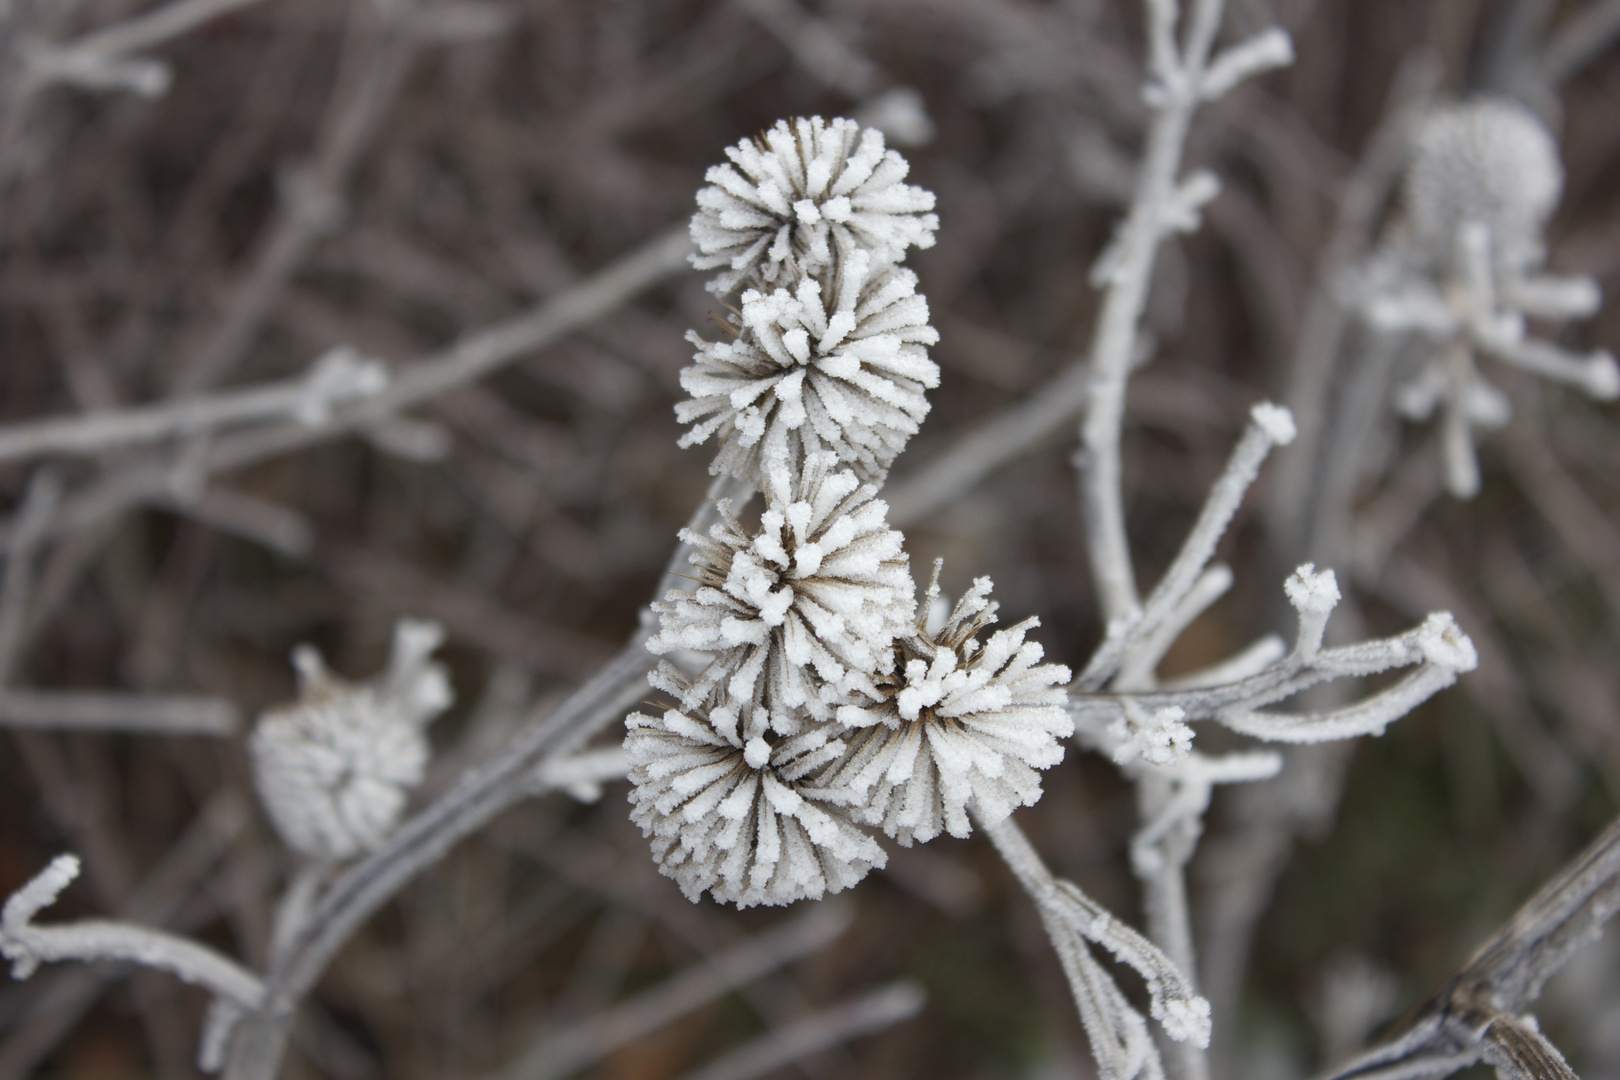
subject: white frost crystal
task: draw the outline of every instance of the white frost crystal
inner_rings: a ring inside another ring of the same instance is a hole
[[[980,577],[958,602],[940,633],[929,636],[920,621],[911,636],[897,640],[894,672],[876,680],[876,692],[838,710],[838,721],[854,729],[846,736],[850,752],[821,779],[830,788],[841,789],[860,820],[879,826],[906,846],[933,838],[943,831],[962,838],[972,832],[967,809],[972,806],[991,823],[1002,820],[1018,805],[1032,805],[1041,795],[1039,772],[1063,760],[1062,743],[1074,730],[1063,708],[1070,672],[1063,665],[1041,664],[1042,646],[1025,640],[1026,631],[1039,623],[1032,618],[977,642],[976,634],[994,620],[997,605],[988,599],[991,579]],[[928,597],[937,595],[937,575]]]
[[[670,709],[659,718],[638,713],[629,717],[625,749],[630,761],[632,819],[650,839],[661,872],[676,881],[691,901],[708,890],[717,901],[747,906],[785,904],[849,888],[887,860],[884,850],[850,820],[844,808],[822,801],[813,774],[845,751],[835,725],[809,724],[790,737],[776,735],[762,710],[747,704],[719,706],[707,711]],[[685,688],[666,671],[658,685],[684,697]]]
[[[831,267],[835,259],[862,249],[883,265],[900,261],[908,247],[931,248],[938,224],[932,192],[902,182],[910,167],[899,153],[885,149],[882,133],[843,118],[828,122],[817,116],[780,121],[758,139],[745,139],[725,151],[731,162],[710,168],[697,198],[699,209],[691,221],[691,234],[699,250],[691,259],[698,269],[722,269],[707,287],[717,295],[726,295],[745,283],[766,285],[801,275],[817,275]]]
[[[403,619],[396,627],[389,669],[366,684],[349,684],[328,671],[314,648],[302,645],[293,653],[300,679],[299,701],[262,714],[249,741],[259,795],[284,842],[302,854],[320,860],[344,860],[374,849],[393,829],[404,807],[408,790],[422,780],[430,751],[424,732],[426,725],[453,701],[444,666],[429,660],[444,636],[436,624]]]
[[[741,321],[733,341],[706,342],[694,333],[687,338],[698,348],[694,364],[683,370],[680,383],[691,398],[676,405],[678,420],[694,426],[679,440],[682,447],[699,444],[718,433],[721,446],[711,470],[759,483],[763,461],[784,457],[796,463],[818,450],[829,449],[866,479],[880,479],[929,411],[924,390],[938,385],[939,372],[925,349],[938,341],[925,298],[916,293],[916,276],[906,269],[885,266],[862,249],[845,258],[829,284],[807,276],[793,290],[747,291],[742,298]]]
[[[779,462],[768,477],[766,507],[757,533],[750,533],[722,502],[722,518],[706,538],[686,529],[680,537],[695,549],[692,559],[701,587],[689,592],[672,592],[657,606],[662,628],[647,644],[658,655],[684,649],[716,654],[714,660],[683,693],[682,708],[691,710],[718,694],[726,701],[755,703],[767,711],[769,727],[786,735],[798,731],[800,710],[827,721],[844,695],[867,685],[886,658],[891,641],[907,626],[913,590],[901,534],[886,525],[887,506],[848,469],[834,473],[835,457],[825,453],[811,455],[800,478]]]

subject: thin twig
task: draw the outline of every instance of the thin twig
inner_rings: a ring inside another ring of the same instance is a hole
[[[823,903],[779,926],[737,945],[602,1013],[569,1026],[566,1031],[541,1033],[514,1061],[490,1076],[487,1080],[557,1080],[656,1029],[765,974],[824,948],[848,929],[853,914],[841,905]]]
[[[682,1080],[753,1080],[836,1045],[899,1023],[916,1015],[924,1006],[925,996],[915,983],[902,981],[794,1021],[722,1056],[703,1067],[686,1075]]]

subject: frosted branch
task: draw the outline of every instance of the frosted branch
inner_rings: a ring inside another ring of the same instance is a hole
[[[1111,627],[1136,615],[1139,602],[1124,519],[1121,491],[1120,443],[1126,384],[1159,244],[1168,231],[1191,224],[1200,201],[1213,195],[1212,176],[1198,175],[1183,184],[1178,177],[1188,126],[1199,103],[1209,57],[1224,7],[1223,0],[1197,0],[1183,48],[1175,40],[1180,7],[1174,0],[1147,0],[1150,84],[1145,96],[1155,111],[1136,195],[1115,241],[1099,265],[1097,277],[1108,285],[1090,350],[1091,382],[1085,418],[1081,427],[1081,498],[1087,526],[1088,551],[1107,621]]]
[[[1283,407],[1262,402],[1251,409],[1251,422],[1205,502],[1196,521],[1164,576],[1139,611],[1110,623],[1108,635],[1074,685],[1080,690],[1100,689],[1124,664],[1133,648],[1173,618],[1177,608],[1193,590],[1264,461],[1274,447],[1286,445],[1294,438],[1295,429],[1290,412]]]
[[[112,448],[208,432],[228,425],[285,418],[314,429],[327,422],[337,407],[377,395],[388,386],[388,372],[380,362],[362,358],[351,349],[338,347],[321,356],[301,378],[235,392],[202,396],[168,403],[85,416],[34,421],[0,427],[0,462],[51,454],[93,455]]]
[[[685,1076],[683,1080],[753,1080],[849,1040],[896,1024],[915,1016],[924,1006],[925,996],[918,984],[903,980],[835,1006],[811,1014],[756,1039]]]
[[[1399,1080],[1442,1076],[1483,1059],[1508,1080],[1531,1076],[1541,1080],[1574,1080],[1574,1074],[1555,1047],[1543,1037],[1525,1011],[1539,996],[1544,983],[1579,951],[1587,947],[1620,908],[1620,822],[1613,823],[1522,906],[1450,979],[1405,1032],[1322,1075],[1322,1080]]]
[[[1186,722],[1211,719],[1240,732],[1271,741],[1312,742],[1376,733],[1477,665],[1475,648],[1448,613],[1432,613],[1422,624],[1400,635],[1333,648],[1320,647],[1327,618],[1339,596],[1331,571],[1319,572],[1306,563],[1288,581],[1287,593],[1301,620],[1293,650],[1258,672],[1231,682],[1179,686],[1129,694],[1087,695],[1071,690],[1069,709],[1079,731],[1091,740],[1111,740],[1110,746],[1125,741],[1118,726],[1139,709],[1151,716],[1176,708]],[[1419,668],[1400,682],[1357,703],[1329,711],[1297,714],[1256,711],[1319,683],[1339,678],[1368,676],[1402,666]],[[1248,652],[1263,656],[1276,648],[1265,639]],[[1252,665],[1252,656],[1240,659],[1236,671]]]
[[[204,735],[227,738],[239,728],[239,710],[229,700],[195,695],[163,695],[84,691],[49,691],[9,689],[0,691],[0,727],[139,732],[172,735]]]
[[[1037,907],[1066,972],[1102,1075],[1120,1080],[1161,1074],[1157,1053],[1141,1031],[1141,1017],[1126,1003],[1111,979],[1096,966],[1086,949],[1085,941],[1102,946],[1119,961],[1136,970],[1146,982],[1151,1001],[1151,1013],[1173,1040],[1205,1048],[1210,1035],[1210,1007],[1179,968],[1152,942],[1119,921],[1070,882],[1055,879],[1010,817],[989,825],[981,817],[980,824]]]
[[[125,961],[168,972],[248,1009],[258,1008],[265,999],[265,986],[254,974],[216,952],[185,938],[131,924],[99,920],[87,920],[47,927],[32,923],[35,914],[54,903],[59,895],[79,874],[79,860],[73,855],[62,855],[10,897],[0,915],[0,952],[11,961],[13,978],[27,979],[41,963],[70,960],[90,962],[104,960]]]
[[[1273,27],[1219,53],[1210,64],[1199,86],[1200,96],[1206,101],[1216,101],[1241,82],[1269,71],[1292,64],[1295,56],[1290,36],[1281,28]]]

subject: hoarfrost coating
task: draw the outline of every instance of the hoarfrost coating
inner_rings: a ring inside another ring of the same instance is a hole
[[[686,530],[681,538],[692,547],[699,588],[688,592],[672,592],[657,608],[662,629],[647,644],[660,655],[679,649],[715,653],[715,658],[682,695],[682,708],[691,708],[718,693],[722,700],[756,702],[767,711],[770,726],[786,735],[798,730],[800,710],[819,720],[830,720],[842,696],[866,686],[885,661],[890,644],[911,614],[913,585],[902,549],[903,536],[885,524],[886,505],[848,469],[833,473],[833,454],[812,454],[803,477],[793,477],[782,463],[773,469],[758,533],[751,533],[722,505],[722,519],[705,538]]]
[[[656,717],[638,713],[629,717],[625,747],[630,760],[632,819],[652,842],[654,858],[662,873],[675,880],[690,900],[708,890],[716,900],[740,906],[779,905],[843,890],[886,862],[884,850],[850,820],[844,808],[823,801],[812,775],[846,750],[836,725],[810,723],[788,738],[775,738],[763,708],[746,703],[686,712],[673,708]],[[679,683],[660,680],[663,687],[679,693]]]
[[[930,636],[921,624],[896,643],[892,671],[875,679],[876,694],[864,694],[838,710],[838,721],[853,729],[846,737],[851,751],[823,777],[824,784],[842,790],[858,816],[908,846],[946,832],[961,838],[970,834],[969,805],[988,821],[999,821],[1020,805],[1033,805],[1042,795],[1039,772],[1063,760],[1063,740],[1072,734],[1074,726],[1063,710],[1070,671],[1062,665],[1041,664],[1042,646],[1024,637],[1039,622],[1032,618],[979,642],[976,633],[994,621],[996,606],[989,598],[991,579],[980,577],[955,606],[942,630]],[[938,595],[937,581],[929,590],[929,600]]]
[[[705,176],[709,185],[699,191],[690,233],[699,250],[691,259],[697,269],[722,269],[707,286],[716,295],[725,295],[751,280],[761,286],[792,280],[796,274],[821,275],[836,259],[862,249],[882,264],[898,262],[909,247],[931,248],[938,224],[932,192],[902,182],[910,168],[898,152],[885,149],[882,134],[848,119],[825,120],[818,116],[780,121],[758,139],[745,139],[726,150],[730,163],[712,167]]]
[[[1479,371],[1478,356],[1485,355],[1538,376],[1567,384],[1594,398],[1607,401],[1620,395],[1620,368],[1606,349],[1582,354],[1527,334],[1528,319],[1565,320],[1593,315],[1602,296],[1591,278],[1554,276],[1543,271],[1542,229],[1562,190],[1562,171],[1553,137],[1527,109],[1489,98],[1435,111],[1416,133],[1405,185],[1406,228],[1367,263],[1349,289],[1366,322],[1376,331],[1411,336],[1426,347],[1415,374],[1396,390],[1395,407],[1407,419],[1420,422],[1440,413],[1440,439],[1447,486],[1455,497],[1470,498],[1481,488],[1475,431],[1505,427],[1512,414],[1510,398]]]
[[[925,348],[938,342],[925,299],[916,292],[917,278],[907,269],[884,266],[864,250],[856,250],[826,282],[807,276],[792,289],[750,290],[743,295],[740,322],[731,341],[707,342],[692,332],[687,339],[698,349],[694,364],[683,370],[680,383],[691,398],[676,405],[677,419],[692,426],[679,442],[685,448],[717,436],[720,446],[711,471],[758,483],[772,460],[786,460],[797,470],[809,455],[827,449],[867,480],[880,480],[929,412],[925,390],[938,386],[939,372]]]
[[[392,831],[403,810],[409,789],[421,782],[430,754],[424,727],[451,703],[452,695],[443,666],[429,659],[443,637],[436,624],[403,620],[397,625],[389,667],[372,682],[352,686],[329,672],[313,647],[301,646],[294,654],[300,682],[299,701],[263,714],[249,740],[258,794],[284,842],[301,854],[319,860],[345,860],[372,850]]]

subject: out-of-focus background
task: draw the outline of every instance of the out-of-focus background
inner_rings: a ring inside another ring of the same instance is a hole
[[[911,257],[941,336],[932,414],[894,470],[887,493],[905,525],[914,574],[942,555],[948,593],[988,573],[1007,618],[1038,615],[1048,658],[1079,665],[1100,636],[1078,521],[1071,422],[940,506],[912,481],[971,431],[1059,379],[1085,352],[1098,302],[1087,276],[1128,199],[1143,129],[1141,5],[1133,0],[272,0],[226,5],[173,36],[138,20],[146,0],[0,0],[0,424],[88,413],[295,378],[340,345],[401,370],[546,305],[687,220],[707,166],[784,115],[854,115],[885,127],[939,203],[938,245]],[[397,615],[442,622],[458,703],[436,726],[427,799],[624,643],[707,482],[708,448],[676,449],[678,374],[720,304],[678,268],[481,379],[449,387],[389,424],[267,447],[240,433],[0,463],[9,551],[28,533],[23,493],[46,467],[62,495],[32,547],[26,603],[0,603],[0,676],[8,688],[172,693],[235,706],[235,734],[66,733],[8,722],[0,743],[0,891],[10,892],[63,849],[83,854],[87,873],[51,915],[126,913],[259,962],[288,860],[253,799],[242,735],[257,712],[293,696],[290,648],[308,641],[352,679],[379,669]],[[1192,877],[1205,986],[1219,1010],[1217,1058],[1226,1077],[1300,1077],[1423,1000],[1490,930],[1614,814],[1620,792],[1620,431],[1615,410],[1494,366],[1516,417],[1482,445],[1483,493],[1469,504],[1443,494],[1431,427],[1403,425],[1384,407],[1359,461],[1273,459],[1223,552],[1238,585],[1181,643],[1166,670],[1189,670],[1291,625],[1280,582],[1299,560],[1333,561],[1348,599],[1340,631],[1388,634],[1445,607],[1480,646],[1481,668],[1377,741],[1296,755],[1282,780],[1217,796]],[[1144,581],[1170,558],[1255,400],[1296,400],[1310,359],[1328,358],[1318,432],[1330,430],[1365,340],[1335,299],[1393,219],[1404,134],[1423,106],[1484,92],[1514,96],[1540,113],[1561,141],[1566,193],[1548,233],[1550,266],[1620,290],[1620,6],[1612,0],[1231,0],[1225,40],[1282,24],[1299,61],[1213,104],[1195,123],[1187,157],[1224,181],[1198,232],[1166,245],[1149,302],[1147,363],[1131,384],[1125,451],[1128,514]],[[593,806],[551,796],[510,811],[401,896],[343,952],[301,1019],[288,1077],[481,1077],[516,1059],[541,1031],[573,1025],[785,915],[689,903],[655,871],[618,783]],[[1089,1077],[1092,1066],[1064,981],[1032,911],[984,842],[942,839],[894,858],[846,897],[851,929],[815,954],[608,1054],[585,1075],[641,1080],[680,1076],[805,1011],[907,976],[928,993],[920,1015],[781,1072],[804,1078]],[[0,989],[0,1077],[189,1077],[205,997],[160,975],[60,967]],[[1055,868],[1132,923],[1141,919],[1126,856],[1135,807],[1110,764],[1073,749],[1022,822]],[[1558,979],[1538,1015],[1583,1078],[1620,1077],[1620,953],[1610,935]],[[1620,300],[1561,340],[1620,351]]]

